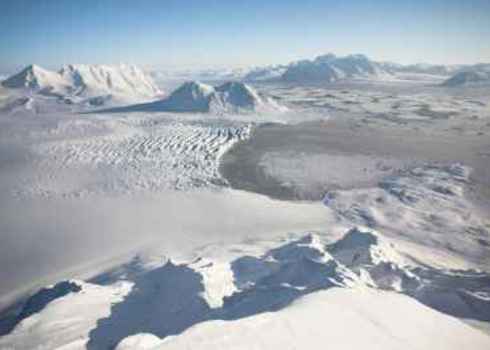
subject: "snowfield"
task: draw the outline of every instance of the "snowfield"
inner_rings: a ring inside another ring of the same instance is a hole
[[[0,90],[0,280],[0,349],[254,349],[351,348],[402,349],[490,349],[490,165],[490,103],[486,89],[458,90],[427,85],[427,80],[344,85],[294,85],[276,81],[281,74],[312,74],[309,69],[321,69],[337,79],[399,73],[435,74],[437,67],[403,68],[372,62],[363,56],[340,58],[326,56],[313,61],[249,72],[249,80],[276,80],[248,85],[238,82],[203,84],[189,81],[162,100],[147,77],[127,67],[122,72],[107,67],[67,66],[57,73],[34,67],[7,81]],[[92,85],[113,92],[122,88],[134,100],[98,109],[107,101],[86,101],[105,96]],[[79,82],[77,75],[83,76],[83,90],[72,90]]]

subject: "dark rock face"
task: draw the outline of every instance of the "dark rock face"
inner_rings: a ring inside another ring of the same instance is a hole
[[[18,322],[40,311],[48,304],[52,301],[56,299],[64,296],[70,293],[76,293],[81,291],[82,287],[75,282],[71,281],[63,281],[58,283],[52,287],[42,289],[35,294],[27,300],[23,307],[21,312],[18,317]]]

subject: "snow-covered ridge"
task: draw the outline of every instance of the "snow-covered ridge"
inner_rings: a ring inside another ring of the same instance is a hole
[[[151,77],[138,67],[131,65],[119,65],[115,66],[103,65],[71,65],[64,65],[58,73],[74,87],[76,95],[84,94],[89,96],[98,95],[109,92],[116,95],[139,96],[153,97],[161,93],[161,92],[152,81]]]
[[[174,91],[165,99],[153,102],[112,109],[105,112],[151,111],[172,112],[193,112],[221,114],[232,113],[267,112],[282,112],[287,110],[287,108],[279,104],[271,97],[260,94],[252,87],[241,82],[230,81],[218,86],[213,86],[199,82],[191,81],[183,84]]]
[[[373,295],[372,302],[394,298],[404,305],[410,305],[414,316],[431,314],[438,319],[437,327],[448,324],[487,345],[490,340],[456,320],[430,309],[454,316],[482,320],[490,320],[490,275],[475,271],[449,271],[405,264],[396,246],[374,230],[355,226],[337,241],[329,242],[322,236],[314,233],[278,242],[261,252],[249,255],[246,246],[234,245],[221,255],[215,257],[211,246],[190,262],[175,262],[171,259],[159,256],[155,262],[145,264],[138,259],[94,279],[90,283],[77,281],[65,281],[36,294],[28,300],[18,317],[17,324],[10,334],[0,339],[0,347],[23,347],[35,338],[38,347],[71,346],[78,349],[136,348],[146,343],[158,349],[192,339],[194,330],[201,329],[203,336],[210,331],[207,325],[219,322],[225,327],[233,327],[249,319],[259,320],[265,317],[278,317],[308,300],[316,299],[327,292],[353,295],[351,301]],[[328,324],[338,321],[326,311],[316,322],[322,326],[322,333],[330,334]],[[423,330],[429,333],[408,342],[410,346],[419,341],[428,341],[435,333],[425,325],[416,332]],[[383,335],[401,331],[393,321],[391,330],[377,329]],[[349,302],[340,304],[345,313],[359,308]],[[382,323],[391,308],[383,308],[383,313],[373,318]],[[369,303],[362,303],[370,315],[372,311]],[[218,337],[215,344],[220,344],[227,337]],[[318,307],[324,303],[318,300],[311,307]],[[442,349],[454,343],[451,339]],[[266,340],[268,332],[260,332]],[[413,298],[425,304],[413,303]],[[66,317],[81,314],[86,317]],[[329,301],[336,305],[336,298]],[[374,319],[367,317],[368,324]]]
[[[149,99],[162,93],[152,81],[151,77],[136,66],[128,65],[72,65],[64,65],[58,72],[50,71],[35,65],[31,65],[2,82],[2,87],[13,89],[22,89],[32,93],[78,99],[84,98],[110,96],[133,99]]]

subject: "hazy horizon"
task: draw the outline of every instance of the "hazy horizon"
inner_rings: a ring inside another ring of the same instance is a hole
[[[0,49],[3,53],[0,72],[11,72],[33,62],[47,68],[56,68],[65,63],[128,63],[150,68],[234,67],[256,65],[282,64],[331,52],[341,56],[360,52],[377,61],[389,61],[405,64],[422,63],[443,64],[471,64],[490,61],[490,45],[486,39],[490,34],[490,2],[481,0],[461,1],[426,0],[407,3],[386,1],[333,1],[307,0],[300,3],[291,0],[262,2],[254,0],[238,4],[220,0],[201,1],[191,0],[184,2],[173,0],[163,2],[151,0],[135,3],[131,1],[91,0],[78,3],[67,1],[6,1],[0,3]]]

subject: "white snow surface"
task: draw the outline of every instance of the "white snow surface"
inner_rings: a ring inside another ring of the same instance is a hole
[[[123,64],[115,66],[105,65],[84,65],[70,64],[62,67],[59,73],[64,79],[68,81],[73,88],[76,95],[84,95],[89,96],[106,94],[108,93],[116,95],[143,97],[151,98],[161,93],[148,74],[141,69],[133,65],[125,65]]]
[[[149,75],[139,68],[132,65],[94,65],[70,64],[64,66],[57,72],[47,70],[36,65],[30,65],[20,72],[8,78],[1,83],[3,87],[22,91],[28,94],[37,94],[61,98],[67,103],[87,102],[95,105],[100,104],[109,99],[133,101],[152,99],[162,94]]]
[[[195,188],[212,187],[226,183],[218,172],[219,160],[222,154],[237,142],[250,136],[251,125],[246,123],[238,123],[227,125],[221,125],[215,122],[193,123],[184,123],[174,119],[148,119],[135,116],[130,119],[103,118],[92,121],[74,120],[60,121],[55,128],[41,134],[43,141],[32,150],[34,157],[38,158],[36,176],[28,187],[23,180],[11,190],[19,197],[34,196],[53,197],[51,196],[78,197],[96,193],[134,193],[139,191],[188,190]],[[90,174],[104,173],[98,183],[71,183],[64,180],[73,171]],[[96,131],[88,135],[87,131]],[[74,136],[67,137],[70,133]]]
[[[327,192],[324,199],[325,205],[332,209],[341,219],[380,230],[389,234],[420,245],[417,252],[411,252],[414,257],[419,257],[431,266],[454,267],[453,259],[464,261],[465,267],[479,266],[485,266],[489,263],[486,248],[479,243],[481,239],[486,240],[488,236],[487,230],[488,218],[476,214],[475,206],[464,196],[464,187],[469,175],[469,169],[457,164],[441,168],[427,167],[416,167],[386,178],[379,182],[379,187],[346,191],[336,190]],[[422,249],[434,248],[432,254],[425,254]],[[462,266],[460,261],[455,264]],[[451,236],[451,243],[447,241]],[[464,255],[464,259],[458,258]]]
[[[42,313],[37,313],[19,323],[13,332],[6,337],[0,338],[0,348],[7,349],[84,349],[87,341],[87,331],[96,326],[97,320],[110,314],[110,308],[112,303],[120,302],[131,289],[131,282],[120,282],[110,286],[102,286],[79,281],[75,281],[82,288],[81,292],[68,294],[51,302],[44,308]]]
[[[197,325],[180,335],[162,341],[143,335],[136,335],[123,340],[116,350],[128,349],[142,339],[147,339],[148,343],[140,349],[188,349],[192,348],[207,349],[314,349],[324,344],[336,349],[351,349],[368,347],[372,349],[458,349],[466,347],[474,349],[484,349],[490,345],[490,337],[468,326],[453,318],[447,317],[426,307],[403,295],[369,290],[354,290],[335,288],[327,291],[320,292],[304,297],[285,309],[275,313],[266,313],[235,321],[210,321]]]
[[[270,175],[286,182],[309,182],[313,174],[299,171],[287,173],[284,168],[305,168],[342,183],[342,177],[354,176],[370,184],[364,188],[328,190],[322,203],[290,203],[230,189],[218,170],[221,157],[233,145],[252,136],[254,123],[215,112],[200,114],[145,113],[95,114],[44,113],[41,107],[49,109],[46,101],[27,99],[0,115],[2,145],[12,146],[13,153],[0,154],[6,165],[2,170],[2,196],[18,206],[6,206],[3,219],[13,215],[23,221],[32,216],[30,205],[33,199],[47,207],[57,202],[55,214],[34,206],[34,217],[68,217],[69,225],[57,220],[50,229],[62,234],[63,249],[69,251],[69,234],[80,226],[96,228],[92,249],[125,243],[112,238],[108,222],[144,241],[148,230],[155,230],[165,246],[182,238],[190,247],[200,231],[211,244],[180,253],[166,249],[151,257],[140,257],[84,282],[71,280],[81,289],[58,294],[59,284],[46,288],[56,296],[40,302],[36,294],[11,333],[0,338],[1,349],[66,349],[265,348],[314,348],[324,344],[347,349],[369,345],[381,349],[405,348],[434,349],[468,348],[488,349],[490,337],[461,321],[467,319],[484,323],[490,322],[489,232],[488,217],[481,215],[465,195],[471,169],[459,163],[448,165],[424,164],[401,169],[386,175],[384,167],[398,168],[397,159],[363,156],[315,156],[292,154],[281,160],[273,153],[262,160]],[[283,92],[286,100],[310,99],[308,109],[331,98],[336,107],[344,106],[350,114],[374,112],[399,104],[397,122],[404,118],[410,123],[423,102],[423,113],[457,111],[449,118],[422,116],[424,124],[434,127],[460,114],[472,133],[481,122],[483,132],[488,105],[478,100],[442,98],[424,95],[390,97],[386,94],[356,91],[335,91],[328,97],[322,89]],[[233,83],[217,88],[194,83],[186,93],[193,102],[213,96],[218,112],[228,105],[241,105],[243,96],[257,97],[254,90],[242,94],[244,86]],[[147,202],[136,199],[139,192],[162,196],[151,209]],[[101,215],[89,216],[75,204],[86,200]],[[117,200],[131,202],[130,210],[118,210]],[[9,229],[17,227],[10,219],[3,224]],[[0,93],[1,106],[10,101]],[[321,162],[330,162],[331,166],[313,166]],[[391,101],[380,106],[374,99]],[[229,236],[241,235],[238,243]],[[125,217],[137,216],[137,223]]]
[[[486,282],[490,276],[468,271],[455,272],[403,265],[396,246],[388,241],[378,232],[360,227],[352,227],[341,239],[329,242],[324,235],[313,233],[303,236],[293,235],[279,239],[228,245],[209,245],[194,251],[194,255],[175,261],[158,255],[134,260],[122,267],[93,279],[90,283],[74,281],[81,289],[56,297],[40,307],[40,311],[23,318],[9,335],[0,338],[2,348],[22,348],[43,349],[47,348],[94,349],[140,349],[233,348],[256,349],[314,347],[327,341],[337,348],[351,348],[368,342],[380,349],[404,348],[449,349],[467,346],[473,349],[486,349],[490,343],[489,336],[453,317],[463,312],[490,311],[490,291]],[[36,308],[35,295],[27,308]],[[439,336],[442,330],[447,336]],[[353,339],[353,329],[357,330]]]

